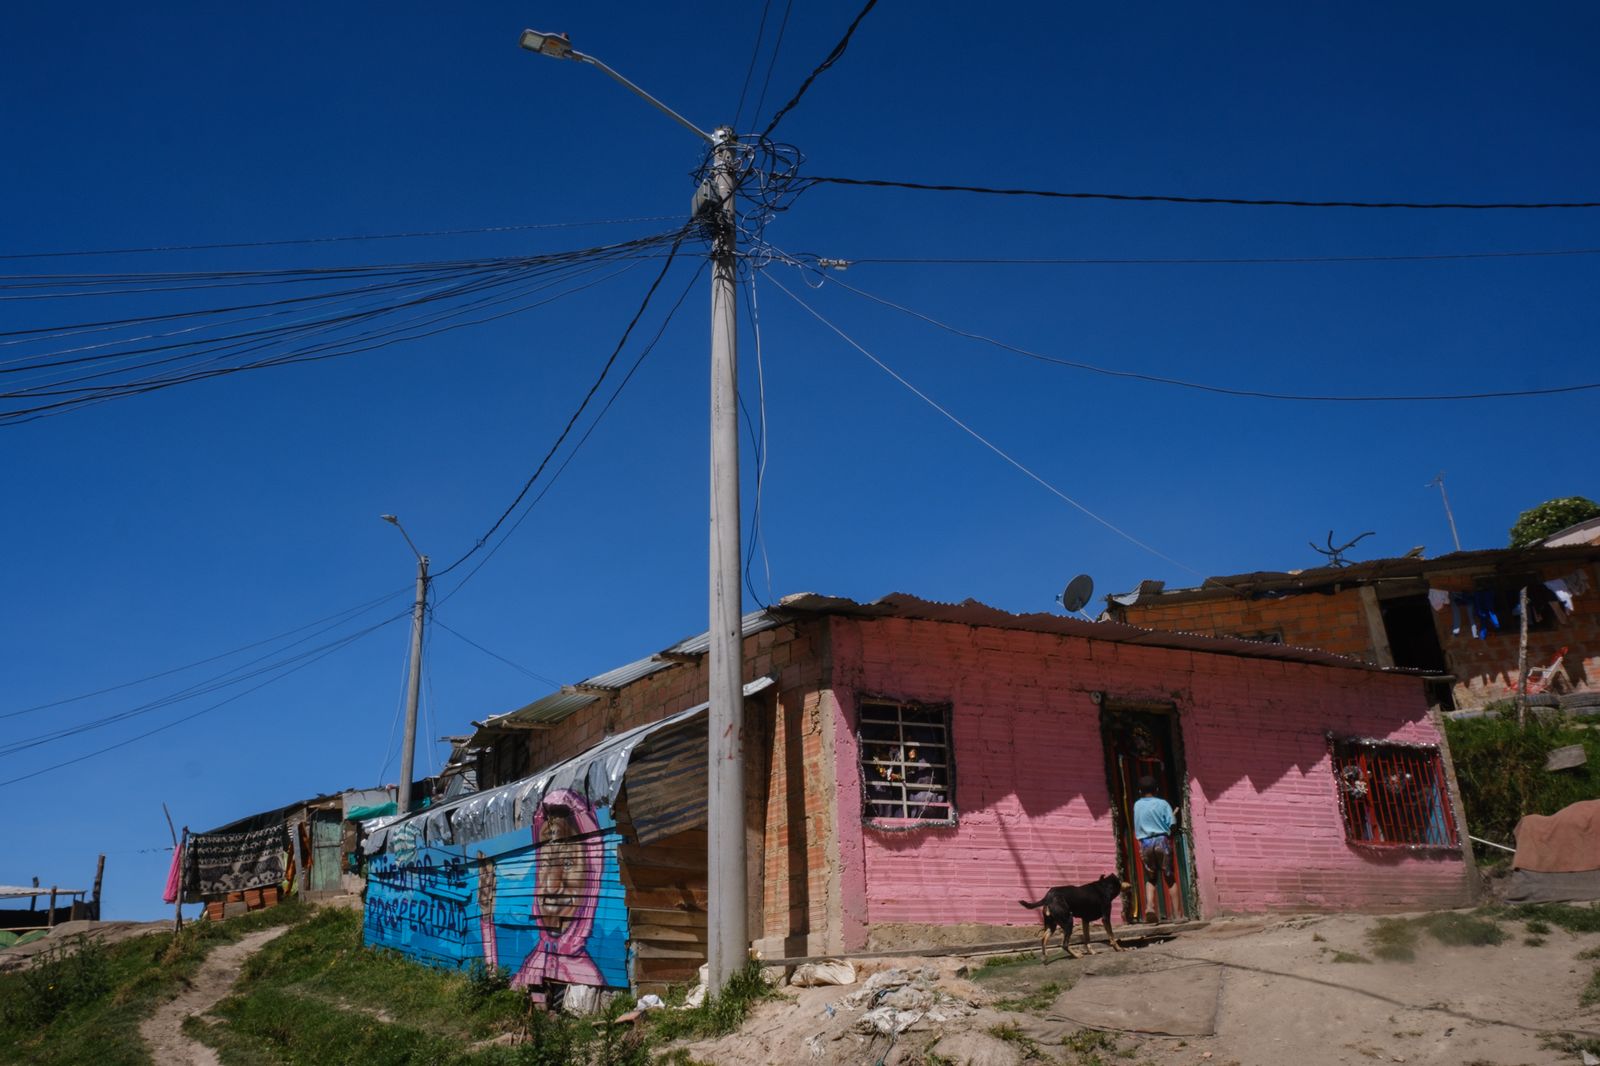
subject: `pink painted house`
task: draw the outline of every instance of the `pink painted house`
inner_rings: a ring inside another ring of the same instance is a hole
[[[1038,919],[1016,901],[1116,871],[1133,881],[1142,876],[1127,822],[1137,780],[1147,775],[1181,812],[1177,875],[1156,908],[1163,919],[1265,911],[1423,909],[1467,904],[1474,878],[1449,757],[1421,676],[1310,649],[1150,630],[1052,615],[1015,615],[978,604],[943,605],[896,594],[870,604],[806,594],[745,619],[747,779],[753,948],[770,958],[1011,937]],[[483,788],[532,774],[580,754],[605,737],[694,708],[705,699],[704,638],[700,636],[486,721],[470,743]],[[703,961],[705,869],[682,858],[704,847],[703,819],[673,839],[627,844],[630,819],[647,820],[666,780],[704,804],[703,748],[658,741],[677,763],[634,757],[618,798],[621,878],[629,893],[637,983],[674,980]],[[1143,904],[1130,893],[1115,921],[1137,918]]]

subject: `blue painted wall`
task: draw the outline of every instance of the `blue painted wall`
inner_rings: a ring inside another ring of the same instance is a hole
[[[511,971],[514,985],[537,987],[547,981],[627,989],[627,913],[616,853],[621,838],[608,807],[592,808],[574,792],[546,795],[533,827],[462,845],[417,845],[415,827],[405,822],[391,830],[386,849],[369,860],[364,939],[367,945],[395,950],[417,961],[440,968],[461,969],[483,959]],[[546,816],[553,807],[576,812],[574,816]]]

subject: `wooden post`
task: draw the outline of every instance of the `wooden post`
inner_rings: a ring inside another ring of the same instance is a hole
[[[1517,717],[1519,728],[1525,728],[1527,716],[1527,689],[1528,673],[1527,656],[1528,634],[1528,590],[1525,585],[1521,590],[1519,598],[1520,630],[1518,665],[1519,678],[1517,693]]]
[[[188,831],[186,826],[184,830],[183,842],[180,841],[174,827],[167,805],[163,802],[163,811],[169,826],[169,833],[173,842],[175,857],[181,854],[186,841]],[[182,868],[180,864],[180,876],[178,893],[174,904],[175,908],[175,933],[181,931],[183,923],[181,911],[183,899]],[[97,882],[97,898],[98,896],[98,880]]]
[[[106,857],[103,853],[98,856],[97,869],[93,885],[92,907],[93,911],[92,918],[97,921],[101,919],[101,909],[100,905],[104,866]]]
[[[49,908],[47,912],[47,928],[53,928],[54,924],[54,913],[57,901],[57,886],[52,886],[49,899]]]
[[[30,911],[36,911],[37,905],[37,895],[30,897]],[[32,887],[36,889],[39,887],[39,878],[36,876],[32,876]]]

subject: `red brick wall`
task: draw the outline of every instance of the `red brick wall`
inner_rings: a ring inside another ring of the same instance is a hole
[[[1085,882],[1117,868],[1095,690],[1116,698],[1173,701],[1179,710],[1190,780],[1184,803],[1191,815],[1200,898],[1205,913],[1317,907],[1421,907],[1460,904],[1469,898],[1461,857],[1373,856],[1344,842],[1325,731],[1436,743],[1420,681],[1377,673],[1097,642],[1079,638],[898,619],[833,619],[838,808],[843,899],[864,901],[858,920],[846,906],[841,918],[846,949],[864,943],[867,925],[882,922],[1032,924],[1038,919],[1016,903],[1053,885]],[[863,827],[854,722],[856,694],[951,703],[958,826],[891,832]]]
[[[823,729],[824,681],[828,672],[826,622],[781,626],[744,639],[745,682],[767,675],[776,676],[775,697],[765,697],[774,714],[747,749],[748,774],[768,774],[768,784],[762,882],[750,888],[762,892],[762,928],[750,930],[752,938],[773,940],[770,951],[806,954],[826,932],[830,884],[828,855],[832,840],[832,763],[825,753]],[[532,734],[531,757],[521,773],[528,774],[581,753],[607,736],[672,714],[708,700],[705,659],[695,663],[672,665],[580,710],[547,730]]]
[[[1281,598],[1253,600],[1233,597],[1163,604],[1159,599],[1122,608],[1122,621],[1149,629],[1223,636],[1253,636],[1263,632],[1280,631],[1286,644],[1318,648],[1370,661],[1376,661],[1359,591],[1353,588],[1326,595],[1311,593]]]
[[[1452,674],[1456,675],[1455,697],[1458,707],[1473,707],[1514,694],[1518,683],[1519,620],[1514,616],[1501,618],[1502,628],[1485,639],[1473,638],[1465,616],[1459,634],[1452,633],[1452,610],[1434,611],[1434,622]],[[1578,571],[1588,583],[1588,592],[1577,596],[1568,622],[1552,629],[1529,632],[1528,659],[1529,666],[1549,665],[1564,647],[1568,650],[1563,662],[1565,676],[1554,691],[1600,691],[1600,567],[1592,565],[1579,567],[1569,563],[1544,567],[1538,574],[1538,579],[1570,578]],[[1476,581],[1471,574],[1434,575],[1431,585],[1447,591],[1472,591]]]

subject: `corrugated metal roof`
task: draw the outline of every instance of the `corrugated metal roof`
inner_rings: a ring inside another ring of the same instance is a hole
[[[617,690],[660,671],[680,664],[670,657],[674,656],[706,654],[709,646],[709,631],[688,638],[660,652],[586,679],[573,686],[568,686],[516,710],[486,719],[482,726],[486,728],[512,723],[529,724],[549,724],[558,722],[599,699],[598,694],[583,689]],[[761,610],[742,616],[742,633],[747,637],[783,623],[782,613],[770,610]]]
[[[1017,615],[970,599],[960,604],[939,603],[896,592],[870,604],[809,593],[786,597],[780,602],[783,609],[799,613],[832,614],[873,618],[897,617],[1054,634],[1124,644],[1296,662],[1377,672],[1424,676],[1427,672],[1398,668],[1386,668],[1318,649],[1189,633],[1151,630],[1123,623],[1087,621],[1063,615],[1043,613]]]
[[[1207,578],[1200,586],[1174,589],[1154,589],[1143,585],[1133,592],[1107,597],[1127,605],[1147,600],[1168,603],[1243,596],[1272,591],[1302,591],[1334,585],[1357,586],[1376,582],[1426,578],[1430,574],[1469,570],[1493,571],[1522,570],[1563,562],[1587,562],[1600,558],[1600,545],[1581,544],[1513,549],[1484,549],[1456,552],[1429,559],[1409,557],[1387,558],[1356,562],[1344,567],[1319,567],[1287,571],[1260,571]]]

